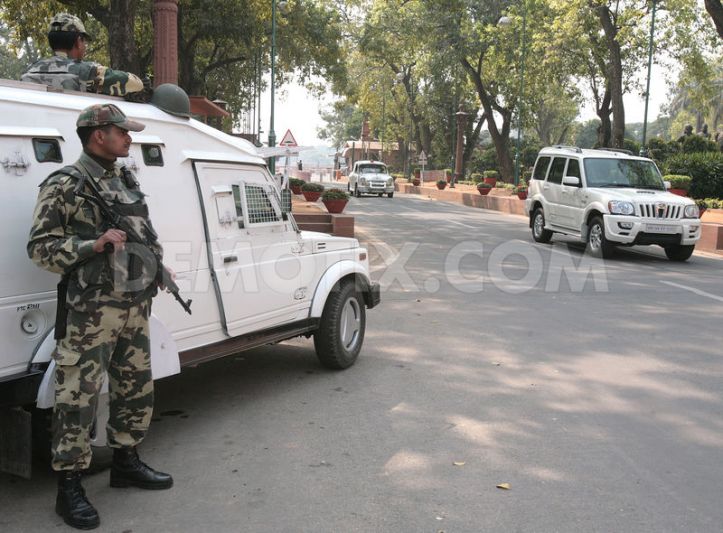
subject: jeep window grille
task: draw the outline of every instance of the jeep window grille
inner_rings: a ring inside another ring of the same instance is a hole
[[[232,185],[232,189],[234,200],[237,218],[238,226],[240,229],[244,228],[243,211],[241,195],[240,186],[238,185]]]
[[[141,145],[144,162],[147,166],[164,166],[162,151],[160,145],[152,144],[143,144]]]
[[[62,154],[59,143],[57,139],[39,138],[32,138],[33,146],[36,159],[39,163],[50,162],[62,162],[63,160]]]
[[[263,187],[258,185],[244,184],[244,188],[248,213],[248,220],[250,224],[279,222],[281,220],[280,213],[277,211]]]

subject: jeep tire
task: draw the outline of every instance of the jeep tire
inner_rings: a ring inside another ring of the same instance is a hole
[[[537,207],[533,213],[531,226],[533,239],[539,243],[547,243],[551,240],[553,232],[544,228],[545,222],[544,211],[542,207]]]
[[[664,247],[665,253],[669,260],[674,261],[682,262],[688,260],[694,252],[695,245],[672,245]]]
[[[362,347],[365,330],[365,304],[353,281],[343,281],[334,287],[328,297],[323,311],[319,328],[314,334],[314,343],[317,355],[323,366],[332,369],[346,369],[354,364]]]
[[[614,253],[614,245],[609,242],[605,235],[605,229],[603,220],[599,215],[592,218],[590,223],[587,238],[587,245],[586,250],[588,254],[594,257],[605,259],[611,258]]]
[[[388,198],[393,198],[394,193],[392,192],[388,193],[387,194]]]

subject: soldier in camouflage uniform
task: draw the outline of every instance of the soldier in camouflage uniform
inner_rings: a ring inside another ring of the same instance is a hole
[[[136,447],[143,439],[152,417],[153,385],[150,362],[149,319],[152,298],[157,292],[154,253],[160,255],[162,251],[149,219],[147,205],[133,175],[115,162],[116,157],[127,157],[131,141],[128,131],[141,131],[145,126],[128,118],[113,104],[96,104],[82,111],[76,123],[84,150],[77,162],[52,173],[41,185],[27,248],[30,258],[41,268],[60,274],[67,283],[67,294],[63,300],[59,292],[58,306],[66,305],[67,319],[56,324],[57,346],[53,356],[56,365],[55,382],[56,392],[53,416],[52,467],[59,472],[56,512],[70,525],[84,529],[96,528],[100,522],[97,512],[86,498],[80,480],[82,471],[88,468],[91,457],[89,438],[104,377],[109,378],[110,416],[107,427],[109,446],[114,449],[110,480],[111,487],[135,486],[147,489],[163,489],[172,487],[172,476],[153,470],[139,460]],[[114,211],[131,222],[137,233],[144,236],[149,246],[128,242],[124,231],[106,228],[99,207],[79,195],[93,190],[104,199]]]
[[[63,89],[101,93],[116,96],[121,96],[144,91],[144,83],[138,76],[124,71],[113,70],[94,62],[82,61],[86,52],[87,42],[91,39],[80,19],[67,13],[62,13],[54,16],[50,23],[49,42],[54,53],[53,57],[42,59],[31,65],[21,78],[22,81],[37,83]]]

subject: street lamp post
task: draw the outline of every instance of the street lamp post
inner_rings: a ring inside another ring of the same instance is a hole
[[[275,94],[275,69],[276,47],[276,18],[277,0],[272,0],[272,5],[271,60],[271,70],[270,93],[271,100],[270,103],[270,122],[268,140],[268,146],[272,147],[276,145],[276,137],[274,129],[274,116]],[[275,174],[275,163],[276,159],[273,155],[269,160],[269,170],[272,175]],[[283,8],[287,2],[279,2],[279,8]]]
[[[655,15],[656,14],[657,0],[652,0],[652,4],[651,25],[649,43],[649,52],[647,78],[645,97],[644,119],[642,136],[641,153],[640,155],[647,155],[647,150],[646,144],[647,140],[647,127],[649,102],[650,84],[652,64],[654,41]]]
[[[517,186],[519,182],[520,172],[521,148],[521,136],[523,108],[524,76],[525,72],[526,48],[526,5],[525,0],[521,0],[522,18],[522,29],[520,38],[521,48],[520,75],[518,97],[517,137],[516,140],[516,150],[514,168],[514,185]],[[512,24],[511,18],[505,16],[500,19],[498,24],[505,26]]]

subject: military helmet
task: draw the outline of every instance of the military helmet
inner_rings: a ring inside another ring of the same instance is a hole
[[[145,125],[141,123],[127,118],[123,111],[113,104],[94,104],[82,110],[76,122],[76,127],[98,127],[108,125],[114,125],[125,130],[138,132],[144,129]]]
[[[79,18],[68,13],[58,13],[51,19],[49,31],[74,32],[79,33],[89,40],[92,40],[91,36],[87,33],[83,23]]]
[[[185,91],[176,85],[169,83],[164,83],[155,88],[151,99],[151,103],[160,109],[175,116],[186,118],[191,118],[190,107],[190,101],[188,96]]]

